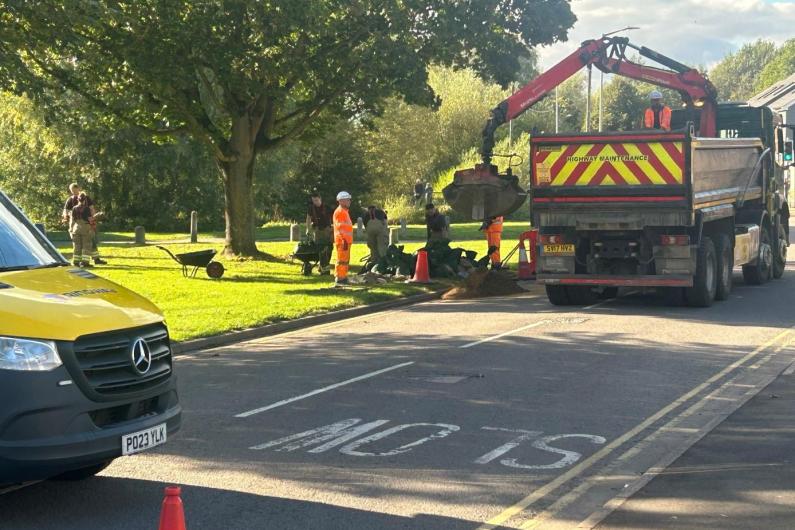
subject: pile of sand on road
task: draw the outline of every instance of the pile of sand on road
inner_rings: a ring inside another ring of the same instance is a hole
[[[527,292],[523,288],[516,284],[515,274],[508,271],[495,271],[482,268],[474,271],[464,280],[463,285],[455,287],[450,290],[443,295],[441,299],[448,300],[477,298],[493,296],[503,296]]]

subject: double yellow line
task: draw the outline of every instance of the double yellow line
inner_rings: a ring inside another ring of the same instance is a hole
[[[481,525],[477,530],[490,530],[500,526],[519,515],[529,507],[570,481],[578,477],[607,457],[616,449],[706,389],[711,385],[747,362],[778,343],[781,343],[775,351],[780,351],[788,345],[793,337],[794,326],[777,335],[740,359],[729,365],[700,384],[644,420],[633,428],[569,470],[528,495]],[[524,523],[520,528],[525,529],[533,528],[537,523],[531,520]]]

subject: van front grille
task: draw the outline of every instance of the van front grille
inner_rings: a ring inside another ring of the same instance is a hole
[[[161,323],[153,326],[104,333],[81,337],[74,342],[74,352],[76,360],[89,386],[98,393],[108,395],[132,393],[154,387],[169,379],[172,371],[172,357],[167,329]],[[133,360],[140,359],[143,350],[139,347],[134,355],[133,346],[139,339],[143,339],[147,350],[151,355],[151,363],[140,362],[137,370]]]

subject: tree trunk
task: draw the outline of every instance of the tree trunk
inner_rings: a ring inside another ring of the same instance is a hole
[[[251,120],[247,114],[234,119],[229,147],[235,158],[230,161],[217,161],[222,174],[225,197],[225,217],[226,227],[224,252],[228,255],[254,257],[260,254],[256,246],[254,222],[253,183],[253,172],[256,155],[254,144],[257,132],[250,127]]]

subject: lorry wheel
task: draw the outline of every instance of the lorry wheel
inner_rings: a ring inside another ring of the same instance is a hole
[[[88,479],[94,476],[109,466],[112,462],[112,460],[106,462],[67,472],[54,477],[52,480],[61,481],[76,481]]]
[[[692,307],[709,307],[714,300],[717,286],[717,267],[718,261],[714,244],[710,238],[705,236],[702,239],[697,252],[696,272],[693,287],[686,288],[686,300],[688,305]]]
[[[770,280],[772,271],[773,251],[771,244],[769,230],[763,229],[760,236],[761,238],[759,251],[756,263],[749,265],[744,265],[742,268],[743,278],[746,283],[752,285],[760,285]]]
[[[566,287],[558,285],[545,285],[546,292],[549,302],[554,305],[560,306],[569,305],[571,304]]]
[[[590,305],[596,303],[600,296],[589,286],[568,286],[567,289],[569,299],[573,305]]]
[[[773,278],[778,279],[782,277],[786,266],[787,252],[787,238],[784,226],[779,222],[777,224],[778,232],[778,236],[774,246],[774,252],[772,272]]]
[[[731,238],[726,234],[720,234],[717,238],[717,285],[715,295],[715,300],[727,300],[731,291],[733,283],[733,274],[734,256]]]

